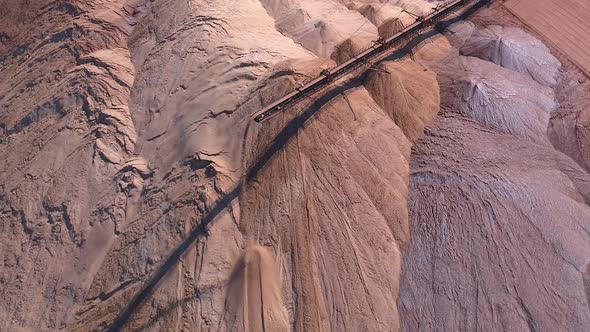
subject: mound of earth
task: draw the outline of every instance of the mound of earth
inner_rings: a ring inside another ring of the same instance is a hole
[[[387,20],[381,24],[378,28],[378,33],[380,37],[387,38],[392,36],[398,33],[403,30],[406,25],[404,25],[403,21],[398,18],[392,18]]]
[[[412,58],[418,61],[429,62],[441,59],[447,56],[452,52],[457,53],[452,47],[449,42],[444,36],[440,35],[436,35],[426,39],[418,44],[412,51]]]
[[[448,40],[451,46],[455,48],[460,49],[465,43],[467,39],[469,39],[476,29],[475,24],[469,21],[461,21],[453,24],[444,31],[444,35]]]
[[[439,91],[435,73],[421,64],[408,60],[396,62],[385,62],[370,74],[365,85],[375,101],[395,122],[404,132],[411,141],[417,140],[422,133],[425,126],[434,120],[439,109],[440,101]]]
[[[267,11],[269,15],[273,17],[277,17],[279,15],[285,10],[286,10],[292,6],[299,2],[302,2],[299,0],[260,0],[260,2],[264,7]]]
[[[256,245],[246,249],[245,253],[239,258],[230,278],[226,299],[226,305],[224,309],[224,329],[228,331],[289,331],[289,320],[282,299],[280,278],[275,260],[270,252],[264,247]]]
[[[294,135],[257,176],[257,181],[248,186],[240,198],[241,219],[240,230],[249,238],[277,246],[281,253],[279,257],[284,272],[283,285],[302,291],[284,291],[287,308],[299,308],[290,312],[295,328],[307,331],[320,330],[382,330],[399,326],[396,305],[401,247],[407,244],[407,228],[405,196],[408,168],[406,158],[409,154],[410,144],[401,131],[379,108],[364,89],[358,88],[341,94],[320,110],[304,130]],[[277,138],[272,133],[279,131],[281,122],[277,121],[250,141],[262,155],[266,151],[264,143]],[[375,140],[384,143],[379,147],[374,145]],[[372,190],[373,185],[381,189],[377,192]],[[380,251],[372,250],[377,245]]]
[[[553,90],[534,81],[528,76],[477,58],[460,56],[452,57],[431,66],[438,74],[439,83],[447,88],[443,90],[443,96],[444,104],[458,111],[486,127],[522,138],[540,144],[550,145],[547,135],[547,129],[551,114],[557,106]]]
[[[254,165],[272,150],[277,152],[265,167],[255,174],[257,180],[248,185],[240,198],[240,231],[248,238],[278,246],[284,273],[283,285],[294,285],[305,292],[285,292],[287,308],[301,308],[291,313],[296,328],[304,330],[379,330],[396,329],[399,324],[396,305],[401,250],[408,244],[406,198],[408,163],[411,143],[400,128],[375,102],[364,87],[356,85],[346,85],[329,94],[331,98],[306,106],[304,113],[284,114],[267,124],[247,141],[254,148],[247,162]],[[414,86],[410,76],[405,76],[406,84]],[[313,112],[313,117],[303,123],[309,116],[307,112]],[[430,83],[436,87],[433,75]]]
[[[373,3],[364,5],[357,10],[374,25],[377,27],[380,27],[387,22],[394,20],[399,21],[400,25],[405,26],[412,24],[415,20],[411,15],[406,12],[400,7],[394,6],[388,3]]]
[[[299,3],[282,12],[276,18],[276,23],[278,30],[317,55],[323,57],[330,57],[336,46],[350,38],[354,38],[356,43],[362,44],[365,49],[373,40],[377,39],[377,28],[356,11],[352,11],[340,4],[322,1],[312,1]]]
[[[510,59],[515,61],[496,61],[499,65],[471,57],[456,57],[429,64],[438,75],[441,85],[441,113],[413,148],[409,193],[411,242],[404,256],[399,303],[402,331],[503,329],[514,330],[579,330],[590,324],[588,281],[590,249],[590,175],[573,160],[555,149],[548,143],[546,135],[550,114],[557,106],[553,90],[533,80],[547,74],[545,66],[529,66],[523,74],[514,71],[514,63],[526,63],[525,53],[533,37],[527,35],[510,41],[495,60]],[[453,26],[459,34],[470,35],[470,25]],[[461,46],[461,37],[452,42]],[[471,45],[471,36],[464,45]]]
[[[552,77],[553,64],[533,66],[520,50],[548,60],[547,52],[526,37],[514,37],[512,31],[491,32],[511,42],[501,48],[493,36],[470,41],[480,28],[467,24],[447,35],[453,45],[484,59],[489,45],[503,56],[487,60],[463,57],[440,35],[419,44],[413,55],[397,52],[354,78],[347,76],[260,125],[249,116],[317,76],[322,68],[336,66],[330,56],[340,61],[377,38],[377,33],[394,32],[412,15],[428,12],[440,2],[421,0],[389,1],[377,12],[378,1],[313,0],[209,1],[123,0],[0,1],[0,129],[0,331],[200,330],[314,330],[354,331],[498,329],[582,330],[587,326],[588,252],[588,174],[541,139],[545,114],[553,109],[550,90],[530,78]],[[584,129],[570,131],[579,147],[585,146]],[[564,89],[557,94],[562,107],[571,102]],[[588,121],[571,113],[567,118],[582,126]],[[441,97],[444,112],[437,118]]]
[[[222,1],[196,8],[186,3],[169,4],[157,1],[91,1],[18,3],[3,1],[0,10],[12,13],[0,22],[2,34],[2,52],[0,92],[0,168],[0,214],[2,235],[0,245],[4,264],[0,272],[2,295],[0,318],[2,330],[96,330],[112,324],[143,285],[149,274],[155,270],[232,182],[239,167],[241,132],[239,117],[229,117],[260,80],[266,77],[274,63],[291,58],[311,59],[313,55],[276,30],[273,20],[259,3],[231,3]],[[181,301],[175,285],[164,285],[152,301],[162,308]],[[229,274],[238,251],[226,245],[212,261],[217,266],[225,266]],[[186,302],[196,304],[194,275],[181,283],[187,287]],[[220,274],[216,273],[209,277],[200,276],[199,283],[217,284]],[[213,305],[219,313],[223,305],[223,293],[220,289]],[[138,326],[150,321],[149,308],[147,314],[139,313]],[[157,323],[165,331],[169,326],[165,320]]]
[[[516,27],[507,27],[492,25],[485,28],[475,30],[460,49],[461,54],[469,56],[474,56],[484,60],[493,62],[507,68],[530,75],[534,79],[541,84],[548,86],[553,86],[557,84],[557,76],[561,65],[558,59],[553,56],[548,49],[542,42],[531,35]]]
[[[438,5],[438,1],[420,0],[392,0],[388,1],[393,5],[404,9],[405,11],[410,13],[413,17],[419,16],[423,16],[430,12]]]
[[[339,44],[335,47],[331,57],[335,62],[339,64],[343,63],[352,58],[356,56],[366,49],[368,45],[365,43],[360,43],[355,40],[357,39],[347,39],[347,40]]]
[[[534,330],[583,330],[590,322],[587,293],[590,250],[590,195],[590,177],[572,160],[551,148],[530,143],[514,136],[493,131],[460,115],[443,112],[416,147],[412,159],[409,202],[412,240],[403,260],[399,307],[403,331],[414,331],[419,329],[451,331],[485,329]]]
[[[554,112],[548,129],[548,134],[554,146],[575,160],[587,170],[590,170],[590,132],[590,113],[586,111],[590,109],[590,98],[588,98],[590,91],[590,79],[580,72],[568,72],[560,74],[560,86],[557,92],[557,96],[559,104],[558,110]]]

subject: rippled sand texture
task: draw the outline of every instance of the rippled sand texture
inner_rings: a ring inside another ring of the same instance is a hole
[[[590,193],[581,92],[569,77],[569,65],[562,66],[540,39],[514,26],[459,24],[421,42],[409,55],[393,56],[335,83],[261,125],[252,121],[249,115],[373,43],[380,36],[389,36],[412,22],[410,13],[429,12],[437,3],[424,0],[388,1],[303,0],[201,1],[143,0],[121,1],[6,1],[0,2],[0,262],[0,331],[79,331],[290,330],[303,331],[492,330],[581,330],[590,325],[587,299],[590,241]],[[566,106],[579,110],[556,120]]]

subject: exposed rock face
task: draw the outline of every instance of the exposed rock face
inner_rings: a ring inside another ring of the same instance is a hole
[[[588,325],[590,178],[574,161],[551,148],[545,129],[556,104],[552,87],[558,62],[530,62],[525,53],[551,60],[548,50],[525,33],[491,27],[489,32],[469,23],[453,26],[455,32],[425,40],[404,60],[379,63],[355,79],[346,78],[259,126],[248,115],[365,48],[380,35],[387,37],[412,22],[408,11],[420,15],[433,9],[438,2],[410,0],[388,2],[324,0],[180,1],[163,0],[89,1],[42,1],[30,2],[0,1],[0,87],[0,318],[1,331],[222,330],[365,331],[495,329],[583,330]],[[581,129],[576,132],[577,143],[586,140]],[[445,112],[437,119],[441,101]]]

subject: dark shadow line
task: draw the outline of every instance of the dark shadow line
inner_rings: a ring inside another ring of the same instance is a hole
[[[162,318],[167,316],[174,310],[179,307],[184,305],[189,302],[200,299],[202,295],[216,289],[224,287],[222,284],[215,284],[204,288],[198,289],[196,294],[191,295],[180,299],[178,299],[168,305],[165,309],[158,311],[158,314],[150,318],[148,322],[132,331],[138,332],[143,330],[147,328],[151,328]]]
[[[113,322],[108,331],[120,331],[129,320],[135,311],[152,293],[158,284],[170,269],[174,267],[182,255],[199,236],[208,234],[208,228],[218,215],[230,205],[232,201],[238,197],[244,184],[240,183],[230,192],[223,196],[203,218],[200,224],[192,230],[186,239],[162,262],[147,283],[133,299],[122,313]],[[349,79],[345,84],[332,88],[315,101],[300,114],[291,119],[287,124],[275,137],[270,145],[246,174],[245,179],[246,185],[256,178],[259,173],[275,154],[283,148],[293,136],[297,134],[304,126],[307,121],[335,97],[351,89],[361,86],[368,73],[366,69],[362,74],[357,77]],[[460,16],[444,21],[439,22],[433,30],[420,34],[411,40],[402,48],[376,63],[398,59],[406,55],[419,43],[437,34],[439,29],[469,17],[479,9],[493,0],[481,0]]]
[[[242,186],[240,183],[233,190],[223,197],[216,203],[208,214],[206,214],[201,223],[195,228],[191,232],[188,236],[164,261],[158,268],[152,276],[147,284],[143,288],[134,298],[123,312],[117,318],[109,328],[108,331],[119,331],[127,322],[135,311],[142,303],[153,291],[157,285],[170,269],[174,267],[182,255],[199,236],[207,233],[207,229],[209,225],[224,209],[228,207],[231,203],[240,193]]]
[[[246,177],[246,183],[249,183],[256,178],[258,174],[273,156],[287,144],[290,138],[296,135],[299,131],[305,127],[305,123],[323,107],[336,97],[341,94],[349,90],[362,85],[362,80],[358,79],[351,79],[351,80],[342,85],[334,87],[322,95],[316,100],[300,114],[291,119],[287,124],[275,137],[270,145],[251,168]]]

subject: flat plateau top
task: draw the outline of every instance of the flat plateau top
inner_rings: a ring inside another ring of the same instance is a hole
[[[577,65],[590,77],[590,0],[507,0],[504,5],[528,25],[542,35],[560,51],[570,59]]]

